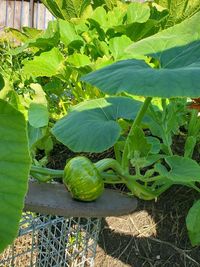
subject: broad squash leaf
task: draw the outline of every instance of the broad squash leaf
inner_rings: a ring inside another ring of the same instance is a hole
[[[126,17],[126,23],[129,24],[137,22],[138,23],[143,23],[147,21],[149,19],[150,15],[150,9],[148,5],[141,3],[135,2],[128,5],[128,7]]]
[[[134,43],[129,47],[127,48],[127,52],[130,52],[136,56],[141,56],[153,53],[161,52],[176,46],[182,46],[198,40],[200,40],[200,12],[199,12],[187,20],[186,20],[181,23],[169,28],[158,33]]]
[[[189,234],[190,240],[193,246],[200,245],[200,200],[197,200],[190,209],[187,216],[186,220],[186,224]]]
[[[16,55],[23,52],[25,49],[30,48],[37,48],[37,50],[47,51],[57,46],[60,40],[59,32],[58,27],[58,22],[56,21],[49,21],[47,29],[44,31],[40,31],[37,35],[36,32],[31,34],[34,36],[32,37],[28,37],[27,41],[24,44],[24,45],[18,47],[10,50],[9,53],[9,54],[14,55]],[[29,33],[30,35],[30,30]]]
[[[69,63],[74,66],[80,68],[78,67],[83,67],[92,63],[90,59],[87,55],[78,53],[73,53],[72,55],[68,56],[67,61],[67,63]]]
[[[83,42],[83,40],[77,33],[74,25],[70,22],[63,20],[60,19],[59,22],[60,39],[65,45],[66,46],[68,46],[71,42],[76,41],[78,40]]]
[[[122,118],[127,119],[134,119],[141,105],[141,102],[125,97],[109,97],[107,98],[102,98],[83,102],[74,107],[69,114],[64,117],[55,124],[52,130],[52,132],[57,139],[72,150],[76,152],[101,152],[113,146],[116,142],[120,136],[121,129],[116,119]]]
[[[200,182],[200,167],[197,162],[189,158],[185,158],[180,156],[170,156],[165,158],[165,160],[169,166],[170,167],[170,171],[168,172],[164,169],[160,169],[162,175],[164,176],[170,180],[175,184],[187,184],[185,185],[195,182]]]
[[[49,0],[42,0],[43,3],[53,15],[57,18],[66,19],[64,20],[69,20],[72,18],[81,17],[81,16],[86,8],[90,3],[92,1],[88,0],[53,0],[55,1]]]
[[[197,12],[200,11],[200,1],[198,0],[156,0],[154,1],[163,7],[167,8],[169,11],[169,16],[166,22],[165,27],[169,27],[174,25],[175,24],[179,23],[187,18],[191,17],[192,16]]]
[[[64,58],[62,54],[59,50],[58,48],[54,48],[48,52],[44,52],[39,55],[40,56],[35,56],[33,60],[25,62],[23,70],[26,75],[30,77],[31,76],[35,77],[44,76],[50,77],[55,75],[61,72],[64,67]]]
[[[108,94],[119,94],[122,92],[127,92],[134,95],[165,98],[184,97],[200,97],[200,41],[180,47],[174,47],[161,53],[157,53],[150,55],[158,60],[159,68],[156,69],[151,67],[144,61],[131,59],[118,62],[101,69],[93,72],[81,78],[83,80],[97,87],[104,92]]]
[[[0,100],[0,171],[0,219],[0,253],[5,249],[7,245],[11,244],[17,233],[24,203],[24,198],[27,191],[27,186],[30,164],[30,158],[28,148],[28,143],[25,120],[22,114],[7,103],[7,102]]]
[[[132,40],[125,35],[121,35],[123,36],[111,38],[109,41],[109,48],[111,52],[111,54],[114,58],[116,60],[120,59],[127,55],[126,51],[125,53],[125,48],[129,46],[132,42]]]
[[[130,159],[134,158],[137,153],[138,158],[139,157],[146,157],[149,153],[151,149],[152,145],[148,143],[148,139],[146,138],[144,133],[142,129],[137,126],[137,127],[134,128],[133,134],[129,137],[128,141],[129,141],[128,147],[129,155],[128,153],[128,158]]]
[[[29,124],[33,127],[38,128],[43,127],[48,125],[49,117],[48,109],[47,104],[46,94],[45,93],[40,85],[41,84],[31,84],[30,87],[34,90],[35,94],[34,93],[33,98],[31,101],[28,111],[28,118]]]

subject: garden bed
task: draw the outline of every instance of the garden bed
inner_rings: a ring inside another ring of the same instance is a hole
[[[198,193],[189,188],[185,187],[174,186],[165,193],[156,201],[147,201],[139,200],[137,209],[131,214],[118,217],[108,217],[103,219],[101,229],[98,245],[95,266],[102,267],[114,266],[119,267],[125,266],[138,267],[144,266],[175,267],[185,266],[188,267],[196,267],[200,266],[200,247],[192,247],[189,239],[185,221],[188,212],[194,201],[198,199]],[[77,155],[62,145],[57,145],[52,152],[49,161],[49,167],[62,169],[65,164],[65,160],[75,155]],[[183,145],[184,141],[181,137],[175,136],[173,143],[173,151],[180,155],[183,153]],[[101,154],[90,153],[92,154],[85,154],[94,162],[103,158],[113,156],[113,150],[111,149]],[[125,187],[115,187],[113,189],[118,190],[126,191]],[[194,153],[195,158],[199,163],[199,153]]]
[[[130,266],[133,267],[156,267],[154,266],[163,267],[178,267],[182,266],[191,267],[200,267],[200,247],[192,247],[189,240],[185,223],[185,218],[189,209],[198,195],[193,190],[183,187],[174,187],[159,198],[158,202],[152,201],[139,201],[137,210],[130,215],[117,218],[112,217],[106,218],[103,222],[97,251],[96,262],[96,266],[107,267],[107,266],[126,267]]]
[[[0,62],[0,196],[0,253],[12,243],[18,232],[20,219],[24,208],[33,212],[70,217],[105,217],[99,245],[99,255],[96,266],[117,266],[116,261],[109,262],[110,257],[119,259],[121,264],[132,266],[199,266],[198,256],[200,241],[200,118],[199,114],[200,106],[200,4],[195,1],[170,0],[170,5],[161,0],[149,1],[142,3],[127,1],[79,1],[80,5],[75,0],[54,2],[43,0],[45,5],[55,19],[50,21],[46,30],[23,27],[21,31],[14,29],[7,29],[0,45]],[[115,219],[108,216],[119,216],[135,211],[136,197],[140,203],[136,212],[128,216]],[[28,184],[29,177],[37,180],[37,184]],[[180,15],[176,17],[173,10]]]

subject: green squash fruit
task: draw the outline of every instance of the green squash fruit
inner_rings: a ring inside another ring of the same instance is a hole
[[[73,158],[68,162],[67,163],[64,170],[64,175],[63,182],[70,192],[73,198],[78,200],[85,201],[92,201],[100,197],[103,192],[104,188],[104,183],[102,178],[101,177],[99,172],[92,162],[87,158],[83,156],[80,156]]]

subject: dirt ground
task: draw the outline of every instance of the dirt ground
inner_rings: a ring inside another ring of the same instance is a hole
[[[101,232],[98,246],[95,267],[144,267],[196,267],[200,266],[200,247],[192,247],[188,238],[185,222],[187,212],[194,201],[199,197],[197,193],[190,189],[182,187],[175,187],[164,194],[157,202],[151,201],[143,201],[139,200],[137,210],[128,216],[116,217],[110,217],[103,220]]]

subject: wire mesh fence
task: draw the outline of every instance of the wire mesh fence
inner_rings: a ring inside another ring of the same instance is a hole
[[[44,215],[29,213],[24,213],[24,214],[20,223],[20,229],[18,237],[13,244],[5,250],[3,254],[0,255],[0,267],[6,267],[10,266],[15,267],[80,267],[94,266],[94,260],[96,252],[96,248],[100,229],[100,224],[101,220],[96,218],[66,218],[58,216]]]

